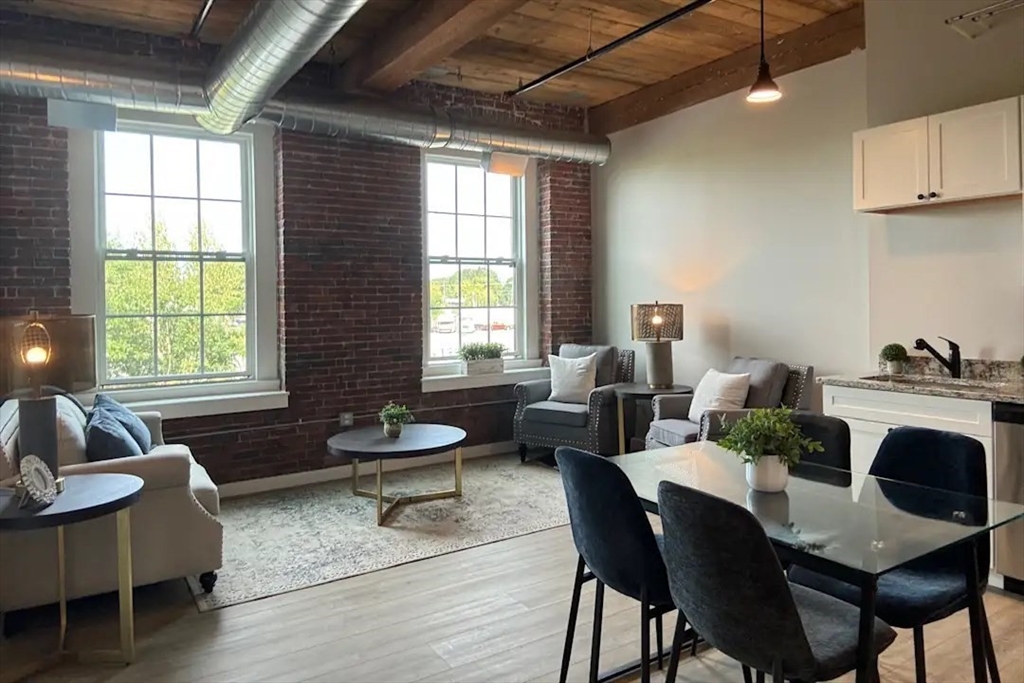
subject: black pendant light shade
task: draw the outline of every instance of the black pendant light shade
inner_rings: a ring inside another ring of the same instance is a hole
[[[748,102],[757,103],[773,102],[781,98],[782,93],[772,78],[765,54],[764,19],[765,15],[764,6],[764,0],[761,0],[761,53],[757,78],[751,87],[746,98]]]

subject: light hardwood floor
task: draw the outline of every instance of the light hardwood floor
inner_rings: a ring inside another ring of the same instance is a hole
[[[567,526],[203,614],[197,613],[182,581],[136,590],[138,658],[130,667],[65,664],[29,680],[67,683],[203,682],[316,681],[323,683],[476,682],[493,681],[556,682],[576,557]],[[1024,683],[1024,601],[992,590],[985,599],[1004,683]],[[966,615],[961,614],[926,628],[930,683],[966,683],[972,679]],[[610,591],[606,593],[602,670],[637,658],[639,648],[639,610],[633,602]],[[116,646],[116,600],[106,596],[73,604],[71,612],[70,645],[81,649]],[[53,644],[55,614],[33,615],[23,629],[0,647],[0,681],[33,651]],[[742,680],[738,665],[711,649],[681,664],[678,682],[719,683]],[[903,632],[881,659],[881,677],[884,682],[913,683],[913,643],[909,632]],[[586,681],[592,620],[592,587],[584,590],[569,680]],[[667,618],[666,643],[675,620]]]

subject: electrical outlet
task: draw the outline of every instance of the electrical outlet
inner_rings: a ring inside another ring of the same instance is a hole
[[[339,423],[341,427],[352,427],[354,423],[354,417],[353,413],[349,412],[343,412],[339,414]]]

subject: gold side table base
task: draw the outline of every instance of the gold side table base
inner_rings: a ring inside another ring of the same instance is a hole
[[[352,493],[357,496],[373,499],[376,503],[376,517],[378,526],[382,526],[387,519],[399,506],[403,505],[458,497],[462,496],[462,448],[455,448],[454,462],[454,489],[422,493],[405,496],[392,496],[383,493],[383,459],[376,459],[376,486],[374,491],[359,489],[359,459],[352,459]]]

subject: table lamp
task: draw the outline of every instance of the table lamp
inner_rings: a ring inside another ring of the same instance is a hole
[[[667,304],[656,301],[653,303],[635,304],[631,306],[631,318],[632,340],[646,342],[646,363],[648,384],[652,389],[669,388],[674,384],[671,342],[683,340],[683,304]]]
[[[54,395],[88,390],[96,387],[95,348],[95,318],[91,315],[42,316],[33,311],[29,316],[0,318],[0,347],[10,353],[0,372],[0,395],[5,399],[17,399],[19,418],[19,455],[36,455],[45,463],[57,481],[60,491],[56,399]]]

